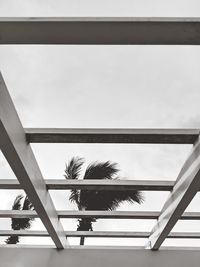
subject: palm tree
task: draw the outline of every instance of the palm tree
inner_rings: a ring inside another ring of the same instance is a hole
[[[114,191],[110,190],[100,191],[93,190],[95,191],[72,189],[69,199],[70,201],[75,203],[79,210],[114,210],[123,202],[127,202],[132,203],[136,202],[140,204],[142,203],[143,199],[141,192],[135,190],[133,191]],[[117,164],[107,161],[105,162],[95,162],[90,164],[86,169],[83,179],[107,179],[112,180],[117,179],[116,174],[118,173]],[[82,166],[84,162],[83,158],[76,157],[71,159],[67,165],[66,163],[65,175],[64,175],[66,179],[75,180],[79,179]],[[92,224],[97,219],[93,218],[82,218],[78,220],[79,224],[78,223],[77,231],[93,231]],[[81,237],[80,241],[80,245],[84,245],[84,237]]]
[[[29,200],[27,196],[25,197],[22,195],[18,195],[15,200],[12,207],[12,210],[34,210],[32,203]],[[14,230],[20,230],[29,229],[31,226],[31,224],[34,219],[35,218],[12,218],[11,221],[11,228]],[[6,239],[5,242],[7,244],[17,244],[19,241],[19,236],[15,235],[12,235]],[[24,198],[24,203],[23,201]]]

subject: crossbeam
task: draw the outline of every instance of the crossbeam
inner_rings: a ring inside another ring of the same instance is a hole
[[[46,188],[44,180],[29,143],[27,145],[25,133],[12,101],[2,77],[0,73],[0,148],[17,178],[28,196],[43,223],[54,242],[57,248],[64,248],[68,243],[66,240],[63,228],[59,220],[53,203],[49,193]]]
[[[148,238],[150,233],[148,232],[129,232],[105,231],[65,231],[66,238],[67,237],[91,237],[95,238],[93,237],[118,238]],[[0,230],[0,236],[8,236],[12,235],[28,237],[32,236],[33,237],[47,237],[49,236],[48,232],[44,231],[35,231],[19,230],[15,231],[9,230]]]
[[[76,218],[91,218],[104,219],[142,219],[149,220],[158,219],[160,212],[156,211],[80,211],[58,210],[57,213],[59,218],[63,219]],[[20,211],[16,210],[0,210],[0,218],[39,218],[38,214],[34,211],[30,210],[24,210]],[[184,212],[182,216],[179,218],[182,220],[200,220],[200,212]]]
[[[58,190],[74,189],[91,190],[118,190],[125,191],[129,190],[129,191],[133,190],[154,191],[161,191],[159,190],[167,191],[171,190],[174,183],[173,181],[166,181],[144,180],[92,180],[71,180],[62,179],[58,180],[48,180],[47,182],[47,186],[49,189]]]
[[[73,44],[108,45],[191,45],[200,45],[200,18],[153,18],[149,17],[145,18],[101,17],[96,17],[50,18],[40,18],[0,18],[0,44]]]
[[[71,189],[94,190],[119,190],[123,191],[130,190],[155,191],[171,191],[174,185],[174,181],[149,180],[93,180],[76,180],[56,179],[48,179],[44,181],[48,190],[67,190]],[[0,179],[0,189],[11,189],[9,190],[18,189],[24,189],[17,180],[11,179]]]
[[[193,144],[197,140],[200,130],[200,129],[108,129],[110,128],[104,129],[83,128],[85,129],[78,128],[74,128],[69,129],[63,128],[60,129],[56,128],[26,128],[25,130],[28,142],[33,143],[122,143],[127,144],[125,143],[158,144]]]
[[[190,155],[186,161],[182,169],[181,170],[173,189],[163,208],[156,224],[152,231],[152,233],[149,239],[151,248],[154,250],[160,249],[159,248],[174,226],[185,210],[197,192],[200,184],[200,141],[198,140],[195,145]]]
[[[67,237],[77,237],[98,238],[147,238],[149,237],[151,233],[149,232],[144,232],[140,231],[136,232],[128,231],[65,231],[66,238]],[[17,230],[16,231],[10,230],[0,230],[0,236],[7,236],[14,235],[12,236],[32,237],[49,237],[49,235],[47,231],[37,231]],[[167,237],[167,238],[180,239],[200,239],[200,233],[198,232],[171,232]]]

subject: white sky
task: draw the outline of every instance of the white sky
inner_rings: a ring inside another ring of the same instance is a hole
[[[196,46],[81,46],[7,46],[0,46],[0,68],[24,127],[71,127],[166,128],[200,128],[199,95],[200,81],[199,73],[200,65],[200,48]],[[121,176],[127,179],[156,179],[175,180],[192,146],[174,145],[70,145],[41,144],[32,146],[37,159],[45,178],[63,178],[65,162],[73,156],[79,155],[85,157],[87,163],[96,160],[109,160],[118,162],[121,170]],[[13,16],[200,16],[200,1],[158,1],[136,0],[112,1],[97,0],[71,1],[65,0],[32,1],[24,0],[18,1],[0,0],[0,17]],[[94,230],[117,230],[150,231],[156,221],[125,221],[99,220],[94,226]],[[160,210],[168,194],[163,192],[150,192],[145,194],[145,203],[141,206],[133,206],[125,205],[120,209],[127,210]],[[66,192],[51,192],[54,201],[57,209],[74,209],[68,204]],[[14,198],[18,192],[1,191],[0,198],[0,209],[10,209]],[[189,222],[185,221],[177,224],[175,231],[200,231],[200,226],[198,222]],[[0,178],[14,178],[2,155],[0,161]],[[75,230],[77,222],[72,220],[62,220],[66,230]],[[193,211],[199,211],[199,194],[187,209]],[[146,240],[119,240],[120,244],[145,244]],[[95,244],[113,244],[113,240],[106,240],[102,241],[94,239]],[[8,227],[8,220],[0,220],[1,229]],[[180,244],[179,241],[166,240],[165,245]],[[41,229],[42,225],[36,221],[31,229]],[[196,240],[189,243],[193,245],[200,245],[200,241]],[[188,245],[188,241],[181,240],[181,244]],[[92,244],[89,238],[86,244]]]

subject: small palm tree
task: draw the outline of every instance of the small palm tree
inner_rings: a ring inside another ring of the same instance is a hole
[[[22,195],[18,195],[15,200],[12,207],[12,210],[34,210],[32,203],[29,200],[27,196],[25,197]],[[31,224],[34,219],[35,218],[12,218],[11,221],[11,228],[14,230],[20,230],[29,229],[31,226]],[[12,235],[6,239],[5,242],[7,244],[17,244],[19,241],[19,236],[15,235]],[[23,201],[24,198],[24,203]]]
[[[140,204],[142,203],[143,199],[141,192],[135,190],[133,191],[115,191],[111,190],[99,191],[82,190],[72,189],[69,199],[70,201],[75,203],[79,210],[114,210],[123,202],[127,202],[132,203],[136,202]],[[117,164],[108,161],[104,162],[94,162],[88,166],[82,179],[107,179],[112,180],[117,179],[116,174],[118,173]],[[85,161],[81,158],[77,157],[71,159],[67,165],[66,163],[65,175],[64,175],[66,179],[75,180],[79,179],[82,166]],[[78,223],[77,231],[93,231],[92,223],[97,220],[94,218],[82,218],[78,220],[79,224]],[[81,237],[80,241],[80,245],[84,245],[84,237]]]

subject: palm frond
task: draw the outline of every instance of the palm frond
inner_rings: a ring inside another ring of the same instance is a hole
[[[14,210],[21,210],[22,206],[22,203],[23,195],[18,195],[14,201],[12,208]],[[20,226],[21,222],[22,219],[16,218],[12,218],[11,221],[11,226],[13,230],[20,230]]]
[[[15,200],[12,207],[13,210],[20,210],[21,208],[21,201],[23,197],[23,195],[18,195]]]
[[[140,204],[141,204],[143,200],[143,196],[141,192],[137,191],[115,191],[108,190],[104,191],[96,191],[89,193],[89,191],[88,191],[86,196],[87,200],[85,204],[85,208],[88,210],[114,210],[120,206],[123,202],[133,203],[136,202]]]
[[[80,190],[74,189],[73,190],[72,188],[71,193],[69,197],[69,200],[72,202],[76,203],[77,206],[80,210]]]
[[[14,230],[20,230],[29,229],[31,226],[31,222],[35,219],[33,218],[12,218],[11,221],[11,228]],[[15,200],[12,207],[13,210],[33,210],[34,208],[27,196],[25,197],[24,202],[22,206],[22,199],[24,198],[22,195],[18,195]],[[6,239],[5,242],[7,244],[15,244],[19,242],[19,237],[15,235],[12,235]]]
[[[105,161],[107,162],[95,162],[90,164],[87,168],[83,179],[113,179],[115,174],[119,171],[116,163],[112,163],[109,161]]]
[[[5,242],[7,244],[17,244],[19,241],[19,236],[15,235],[12,235],[6,239]]]
[[[69,179],[73,180],[78,179],[80,174],[81,168],[84,162],[83,158],[77,157],[73,157],[67,165],[66,163],[65,175],[63,176],[67,179]],[[72,189],[71,192],[69,199],[71,202],[75,202],[79,208],[80,202],[80,191],[75,189]]]
[[[117,173],[119,170],[117,169],[117,165],[116,163],[112,163],[109,161],[105,161],[107,162],[95,162],[90,164],[87,168],[83,179],[110,179],[108,180],[114,179],[114,177]],[[80,204],[82,208],[86,209],[90,209],[90,206],[93,205],[101,206],[102,205],[98,205],[98,195],[97,197],[99,191],[93,191],[85,190],[81,190],[80,197]]]
[[[35,219],[31,218],[12,218],[12,221],[11,226],[13,230],[28,229],[31,227],[31,222]],[[20,195],[18,196],[17,196],[14,202],[14,203],[13,207],[18,210],[33,210],[33,206],[31,202],[30,201],[26,195],[23,205],[23,207],[21,202],[22,202],[23,197],[24,196]]]
[[[21,219],[18,220],[22,220],[20,222],[20,229],[29,229],[31,226],[31,224],[34,219],[35,218],[25,218]],[[26,195],[22,209],[23,210],[32,210],[34,209],[32,204],[28,198]]]
[[[126,202],[133,203],[135,202],[139,204],[143,203],[143,196],[141,192],[136,190],[134,191],[120,191],[108,190],[102,191],[94,190],[72,190],[71,194],[69,199],[77,204],[79,210],[115,210],[121,203]],[[116,175],[118,172],[117,164],[109,161],[104,162],[95,162],[90,164],[87,168],[84,175],[83,179],[107,179],[112,180],[117,179]],[[65,175],[66,179],[78,179],[79,173],[81,169],[83,163],[82,159],[77,158],[73,158],[69,164],[66,167]],[[83,218],[78,220],[79,224],[78,223],[77,231],[93,231],[92,224],[96,219],[91,217],[89,218]],[[84,245],[84,237],[81,237],[80,241],[80,245]]]
[[[132,203],[136,202],[140,204],[143,200],[143,196],[141,192],[137,191],[116,191],[112,190],[98,191],[81,190],[80,197],[80,204],[84,209],[89,210],[115,210],[123,202],[127,202]],[[101,163],[97,162],[90,164],[86,170],[85,174],[84,179],[116,179],[115,176],[119,170],[117,168],[117,163],[112,163],[109,161],[105,161],[107,162]]]
[[[26,195],[24,202],[22,210],[32,210],[33,209],[33,205],[32,204]]]
[[[84,162],[83,158],[78,157],[74,157],[68,162],[70,163],[66,164],[65,175],[63,176],[67,179],[70,179],[75,180],[73,179],[78,179],[81,169],[82,166]]]
[[[137,191],[129,191],[131,192],[123,191],[111,191],[108,190],[104,191],[82,191],[81,194],[81,203],[83,207],[87,210],[115,210],[121,203],[126,202],[132,203],[136,202],[140,204],[143,202],[143,196],[141,192]]]

